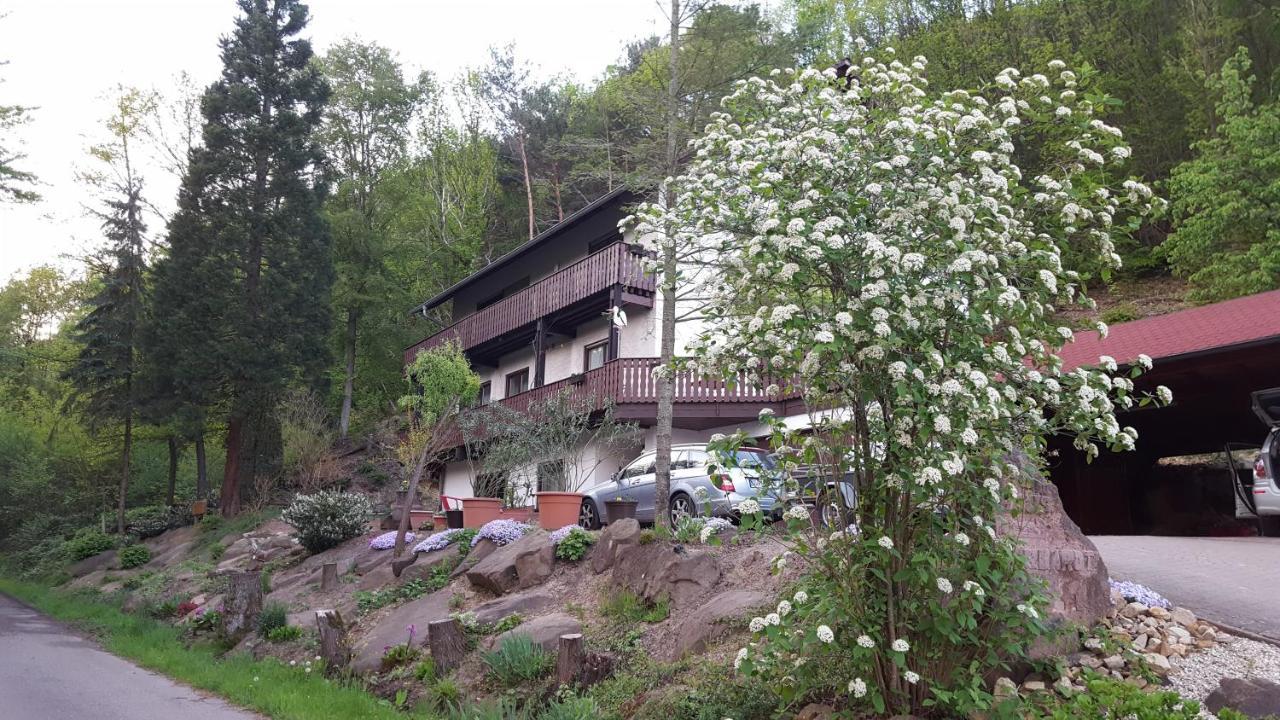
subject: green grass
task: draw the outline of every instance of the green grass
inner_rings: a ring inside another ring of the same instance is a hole
[[[670,613],[669,602],[664,598],[652,604],[647,603],[630,590],[620,590],[607,597],[601,607],[601,611],[604,616],[617,622],[626,623],[652,623],[661,622],[667,619]]]
[[[197,688],[217,694],[238,705],[263,713],[276,720],[346,720],[353,718],[372,720],[403,720],[408,716],[356,687],[309,674],[272,659],[257,661],[246,655],[220,655],[215,647],[205,644],[183,645],[178,628],[146,618],[129,615],[112,606],[93,600],[85,594],[68,593],[29,583],[0,578],[0,591],[20,599],[45,613],[91,634],[110,652]]]

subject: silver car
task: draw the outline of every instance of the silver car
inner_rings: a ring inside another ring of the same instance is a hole
[[[1270,430],[1254,463],[1250,493],[1253,509],[1259,517],[1280,515],[1280,478],[1277,474],[1280,470],[1280,387],[1254,392],[1252,396],[1253,411]]]
[[[739,504],[750,498],[756,501],[766,516],[778,517],[784,508],[775,489],[775,464],[768,451],[756,448],[742,448],[737,451],[737,468],[717,468],[705,444],[681,444],[672,447],[669,507],[674,522],[679,515],[703,515],[709,503],[712,515],[723,517],[735,517]],[[585,491],[578,524],[587,529],[596,529],[609,522],[605,502],[620,497],[636,501],[636,519],[642,522],[654,522],[656,501],[655,451],[647,451],[621,469],[608,480]]]

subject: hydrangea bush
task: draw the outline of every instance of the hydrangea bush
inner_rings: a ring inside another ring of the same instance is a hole
[[[309,552],[316,553],[324,551],[363,534],[373,511],[370,501],[363,495],[330,491],[321,491],[310,495],[299,494],[283,512],[281,518],[297,530],[298,540]]]
[[[484,524],[471,541],[471,547],[475,547],[481,539],[488,539],[500,547],[520,539],[527,532],[533,528],[533,526],[511,519],[497,519]]]
[[[783,471],[808,464],[826,477],[853,477],[859,502],[844,531],[819,530],[806,514],[787,515],[795,558],[807,569],[801,590],[751,625],[756,635],[735,663],[741,671],[772,680],[785,701],[836,698],[862,712],[964,715],[992,704],[982,675],[1019,654],[1043,628],[1041,586],[1029,573],[1013,542],[998,537],[992,523],[1003,508],[1014,506],[1027,470],[1013,460],[1039,457],[1047,433],[1068,432],[1091,458],[1102,448],[1132,449],[1137,431],[1119,426],[1114,411],[1159,399],[1136,395],[1132,380],[1142,367],[1121,369],[1108,357],[1093,367],[1065,371],[1056,353],[1073,335],[1054,318],[1069,304],[1091,306],[1077,273],[1063,267],[1064,250],[1112,268],[1120,263],[1111,236],[1156,209],[1159,202],[1144,184],[1119,178],[1113,168],[1130,155],[1121,133],[1098,117],[1105,100],[1080,90],[1077,76],[1055,60],[1043,75],[1004,70],[981,92],[931,90],[923,57],[902,63],[889,50],[859,61],[839,80],[832,71],[780,71],[739,83],[710,122],[684,175],[671,179],[672,204],[642,206],[632,220],[642,244],[702,246],[718,263],[713,284],[705,288],[707,330],[694,346],[696,370],[760,383],[772,395],[798,390],[809,410],[811,430],[802,434],[764,412]],[[1051,160],[1040,177],[1024,177],[1017,158],[1028,151]],[[720,438],[724,450],[742,438]]]
[[[388,550],[393,549],[398,531],[390,531],[376,536],[369,541],[369,548],[376,550]],[[413,542],[416,538],[415,532],[407,532],[405,538],[406,543]]]

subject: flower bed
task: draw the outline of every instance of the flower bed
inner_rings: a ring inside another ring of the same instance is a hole
[[[482,526],[471,542],[472,548],[483,539],[487,539],[499,546],[506,545],[519,539],[533,527],[529,525],[510,519],[497,519],[489,522]]]
[[[370,540],[369,547],[375,550],[388,550],[393,548],[398,531],[390,531],[379,535]],[[415,532],[407,532],[405,538],[406,543],[413,542],[416,538]]]

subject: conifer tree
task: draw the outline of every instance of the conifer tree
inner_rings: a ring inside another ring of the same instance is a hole
[[[168,373],[159,386],[179,395],[189,404],[225,413],[228,436],[219,508],[225,517],[238,513],[242,486],[254,477],[274,472],[280,462],[279,429],[273,408],[282,390],[291,383],[316,384],[326,364],[333,266],[329,233],[320,211],[326,188],[317,178],[322,157],[315,135],[328,94],[327,84],[312,63],[311,43],[297,37],[309,21],[307,7],[296,0],[237,0],[241,11],[232,34],[221,41],[223,72],[202,96],[203,145],[193,150],[179,194],[178,209],[169,226],[169,254],[156,270],[155,319],[150,343],[158,352],[157,365]]]

